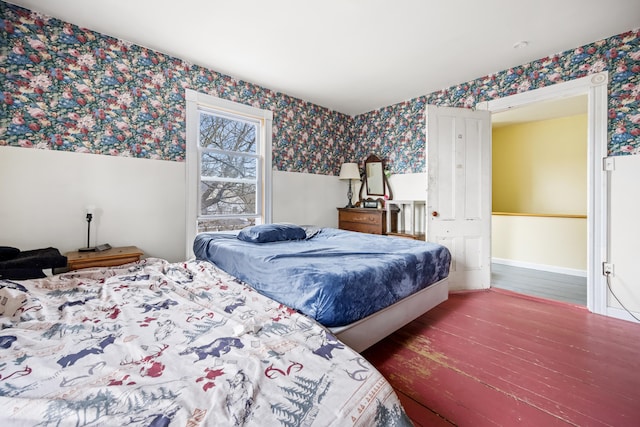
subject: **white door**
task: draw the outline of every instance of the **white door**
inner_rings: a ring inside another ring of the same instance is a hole
[[[427,179],[427,240],[439,243],[449,248],[452,258],[449,285],[451,290],[490,288],[491,241],[491,113],[487,111],[475,111],[467,109],[427,106],[426,113],[427,133],[426,137]]]

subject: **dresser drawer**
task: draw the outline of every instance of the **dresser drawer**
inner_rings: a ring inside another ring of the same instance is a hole
[[[353,222],[347,222],[341,221],[339,227],[340,229],[360,232],[374,234],[383,234],[385,226],[381,227],[380,225],[363,223]]]
[[[350,211],[340,211],[339,216],[339,221],[343,222],[364,223],[380,226],[382,223],[383,215],[384,211],[374,212]]]
[[[339,229],[375,234],[386,234],[386,211],[381,209],[353,208],[338,208],[339,214],[338,219]]]

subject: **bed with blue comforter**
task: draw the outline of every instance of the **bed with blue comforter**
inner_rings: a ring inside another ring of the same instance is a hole
[[[194,253],[198,259],[210,261],[223,270],[245,282],[261,293],[309,316],[328,327],[338,327],[356,322],[448,277],[451,258],[450,251],[445,247],[434,243],[327,228],[315,230],[303,229],[294,225],[270,224],[243,229],[239,234],[209,233],[198,234],[194,242]]]

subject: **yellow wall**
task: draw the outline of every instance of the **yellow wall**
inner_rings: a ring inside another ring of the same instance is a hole
[[[587,205],[587,114],[494,128],[492,136],[493,156],[493,212],[533,214],[586,215]],[[587,267],[587,237],[586,218],[558,218],[527,216],[494,216],[492,222],[492,256],[495,262],[502,260],[535,266],[541,269],[558,268],[576,271],[585,271]]]
[[[492,137],[493,153],[493,212],[499,212],[562,214],[574,214],[585,215],[587,206],[587,114],[494,128]]]

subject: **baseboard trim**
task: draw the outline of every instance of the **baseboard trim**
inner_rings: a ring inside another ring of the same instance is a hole
[[[625,310],[621,308],[614,307],[608,306],[606,315],[610,317],[628,321],[636,323],[640,323],[637,319],[633,317],[630,313]],[[640,313],[633,312],[633,316],[640,317]]]
[[[585,270],[574,269],[549,265],[532,263],[522,261],[498,258],[492,258],[492,263],[507,265],[517,267],[526,268],[550,272],[569,275],[583,277],[587,277],[587,271]]]

